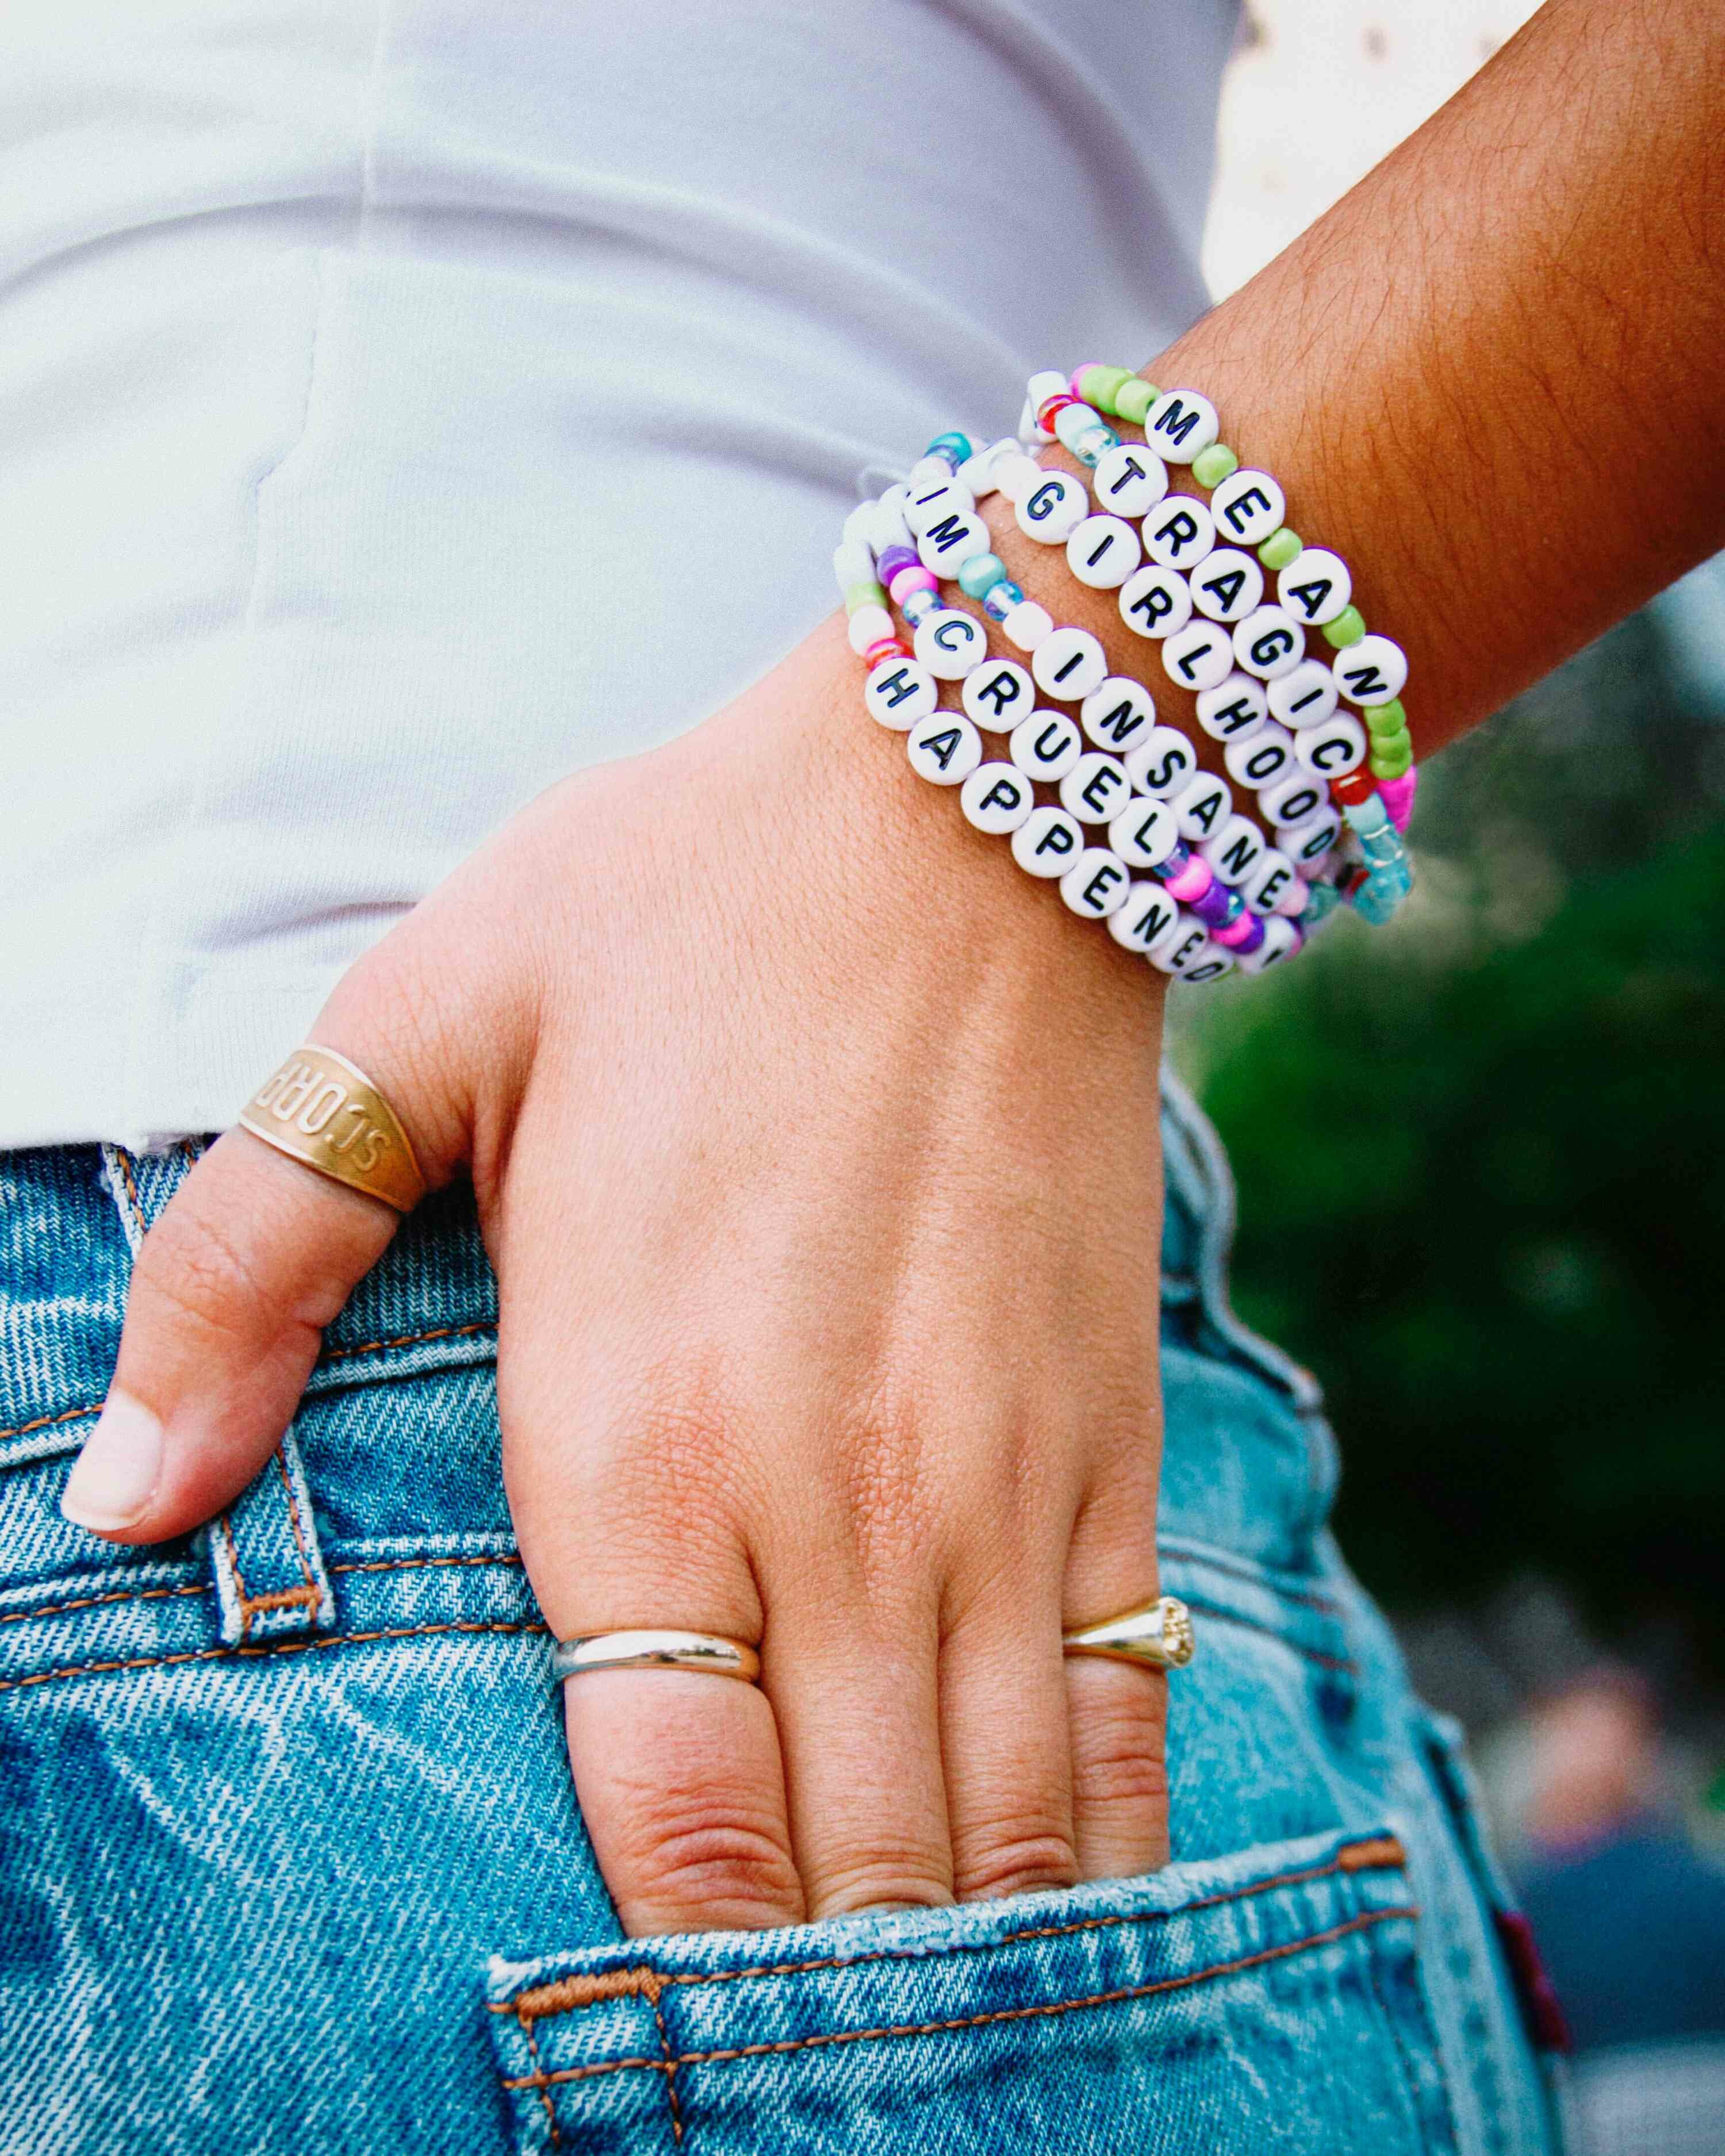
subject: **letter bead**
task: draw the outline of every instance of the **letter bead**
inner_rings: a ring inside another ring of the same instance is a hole
[[[1083,701],[1080,714],[1085,735],[1096,747],[1122,752],[1147,735],[1156,721],[1153,700],[1142,685],[1126,676],[1109,675]]]
[[[1237,887],[1254,870],[1268,847],[1261,833],[1248,819],[1236,813],[1228,816],[1212,837],[1202,842],[1198,850],[1219,881]]]
[[[1193,613],[1193,593],[1185,578],[1179,572],[1152,563],[1137,570],[1120,589],[1118,608],[1127,626],[1142,637],[1162,639],[1185,628]]]
[[[978,765],[963,782],[959,796],[962,812],[974,829],[990,835],[1009,835],[1020,827],[1035,807],[1034,789],[1028,778],[1009,764],[992,762]]]
[[[1261,916],[1275,913],[1280,901],[1287,897],[1292,888],[1297,872],[1290,857],[1278,847],[1267,847],[1240,887],[1248,909]]]
[[[1408,662],[1400,647],[1388,637],[1369,633],[1338,654],[1331,670],[1340,695],[1356,706],[1376,706],[1399,697],[1407,679]]]
[[[938,710],[911,727],[906,741],[908,760],[919,776],[934,784],[946,786],[962,784],[981,763],[983,754],[982,739],[975,726],[968,719],[952,711]]]
[[[1122,443],[1105,453],[1096,465],[1092,484],[1096,500],[1108,511],[1120,517],[1142,517],[1161,501],[1168,490],[1168,475],[1163,459],[1143,444]]]
[[[1168,803],[1139,795],[1114,816],[1108,827],[1109,844],[1116,854],[1134,869],[1154,869],[1168,860],[1180,842],[1178,816]]]
[[[960,680],[988,658],[987,636],[977,618],[958,609],[942,608],[929,614],[916,629],[912,644],[916,660],[939,680]]]
[[[1087,918],[1106,919],[1125,904],[1130,894],[1130,884],[1126,865],[1105,847],[1086,847],[1072,866],[1061,876],[1059,887],[1063,901],[1072,911]]]
[[[945,465],[934,461],[940,477],[930,477],[927,483],[916,485],[915,474],[902,511],[913,536],[920,537],[930,526],[948,515],[968,516],[974,513],[974,500],[969,489],[954,480]]]
[[[1263,597],[1264,570],[1253,555],[1229,547],[1214,547],[1191,572],[1189,580],[1194,604],[1199,612],[1216,621],[1230,623],[1240,619],[1256,608]]]
[[[1111,515],[1091,515],[1081,520],[1067,542],[1066,557],[1069,568],[1078,581],[1091,588],[1112,589],[1122,585],[1142,562],[1137,531],[1130,524]]]
[[[1012,850],[1015,861],[1029,875],[1045,880],[1063,875],[1084,849],[1081,827],[1065,809],[1050,804],[1042,804],[1035,808],[1012,835]]]
[[[1219,685],[1231,672],[1234,655],[1226,629],[1204,621],[1194,621],[1181,631],[1167,638],[1163,645],[1163,664],[1170,678],[1182,686],[1199,692]]]
[[[1034,458],[1019,449],[1015,444],[996,460],[993,470],[996,487],[1006,499],[1015,503],[1039,484],[1045,475]]]
[[[1299,949],[1304,938],[1292,921],[1277,916],[1265,919],[1263,940],[1252,951],[1236,953],[1235,963],[1241,971],[1251,975],[1260,973]]]
[[[1142,521],[1144,551],[1153,562],[1163,567],[1190,572],[1210,552],[1214,542],[1214,522],[1208,506],[1195,497],[1172,494]]]
[[[1031,656],[1031,670],[1036,683],[1045,693],[1064,701],[1081,701],[1099,686],[1107,673],[1106,658],[1100,641],[1089,632],[1075,627],[1061,626],[1040,642]]]
[[[1230,777],[1239,785],[1259,792],[1294,773],[1293,737],[1276,722],[1270,721],[1248,737],[1228,743],[1224,751],[1224,763]]]
[[[1122,947],[1143,954],[1153,942],[1173,928],[1178,921],[1178,907],[1160,885],[1152,882],[1140,882],[1132,885],[1123,904],[1107,920],[1108,934]]]
[[[1222,682],[1202,692],[1196,700],[1196,715],[1201,728],[1214,739],[1226,742],[1249,739],[1266,724],[1268,706],[1263,688],[1248,675],[1231,672]]]
[[[1078,724],[1066,715],[1045,708],[1034,711],[1011,732],[1008,749],[1014,765],[1029,778],[1054,784],[1065,777],[1083,753],[1083,741]]]
[[[1271,714],[1294,732],[1322,723],[1337,709],[1337,692],[1330,669],[1317,660],[1307,658],[1268,685],[1268,701]]]
[[[1249,467],[1237,470],[1212,491],[1210,504],[1219,531],[1230,544],[1255,549],[1281,526],[1286,511],[1286,497],[1279,483],[1271,475]]]
[[[1101,752],[1091,751],[1082,753],[1059,785],[1061,805],[1081,822],[1091,824],[1107,824],[1127,805],[1131,785],[1122,759]]]
[[[1274,825],[1292,829],[1301,827],[1324,812],[1327,801],[1327,789],[1321,780],[1301,770],[1295,770],[1286,778],[1260,791],[1259,810]]]
[[[1304,633],[1294,618],[1280,606],[1263,605],[1237,624],[1233,632],[1233,649],[1240,668],[1262,680],[1270,680],[1292,671],[1300,663],[1305,650]]]
[[[1181,837],[1194,845],[1200,844],[1219,829],[1228,817],[1232,806],[1232,794],[1226,782],[1214,774],[1200,773],[1172,799],[1172,806],[1175,813]]]
[[[1327,810],[1309,824],[1281,834],[1285,844],[1302,871],[1310,870],[1330,851],[1342,834],[1341,822],[1333,814]]]
[[[1351,713],[1339,711],[1322,725],[1305,729],[1294,739],[1295,756],[1306,769],[1332,781],[1356,769],[1364,761],[1368,741],[1365,728]]]
[[[1345,562],[1329,549],[1307,547],[1278,574],[1277,590],[1281,604],[1307,627],[1319,627],[1337,617],[1349,603],[1352,593],[1351,574]]]
[[[1027,653],[1033,652],[1052,631],[1054,625],[1051,615],[1038,603],[1025,598],[1013,605],[1002,619],[1003,631],[1015,647]]]
[[[1221,955],[1200,923],[1183,914],[1172,929],[1165,932],[1150,945],[1146,954],[1159,969],[1172,975],[1180,976],[1189,968]]]
[[[1137,792],[1165,800],[1179,793],[1197,771],[1196,757],[1189,738],[1177,729],[1158,725],[1147,739],[1128,752],[1124,760],[1130,782]]]
[[[986,732],[1007,732],[1031,711],[1035,701],[1034,686],[1029,671],[1015,661],[995,658],[965,675],[960,695],[965,714]]]
[[[1206,398],[1190,390],[1168,390],[1158,398],[1143,422],[1145,442],[1168,462],[1188,465],[1204,449],[1211,446],[1219,437],[1219,423],[1214,406]]]
[[[1019,496],[1014,510],[1019,526],[1028,536],[1046,545],[1064,545],[1091,509],[1087,490],[1078,481],[1061,471],[1044,471],[1039,484]]]
[[[964,562],[992,550],[992,540],[985,525],[973,515],[963,515],[952,511],[931,525],[916,539],[917,553],[923,567],[942,577],[955,578]]]
[[[870,716],[888,728],[906,732],[934,710],[939,690],[932,674],[908,658],[896,664],[879,664],[870,673],[864,690],[864,701]]]
[[[860,655],[866,652],[871,644],[893,636],[895,632],[891,616],[885,608],[871,605],[860,608],[848,619],[847,636],[852,649]]]

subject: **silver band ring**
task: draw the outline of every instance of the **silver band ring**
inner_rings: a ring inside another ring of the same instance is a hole
[[[554,1644],[551,1658],[553,1679],[559,1683],[571,1677],[603,1670],[675,1669],[754,1682],[760,1674],[760,1658],[752,1645],[725,1636],[669,1629],[629,1629],[577,1636]]]

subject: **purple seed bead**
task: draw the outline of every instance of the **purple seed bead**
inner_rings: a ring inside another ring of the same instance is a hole
[[[1224,927],[1236,916],[1244,906],[1236,891],[1218,881],[1199,898],[1190,903],[1192,912],[1208,927]]]
[[[1244,911],[1240,917],[1215,932],[1217,940],[1227,947],[1237,952],[1251,952],[1264,941],[1265,931],[1262,921],[1257,915]]]
[[[885,549],[876,560],[877,580],[889,588],[893,578],[903,569],[921,567],[920,557],[914,550],[900,546],[892,546]]]

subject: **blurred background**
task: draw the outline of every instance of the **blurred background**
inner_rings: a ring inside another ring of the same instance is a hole
[[[1175,1057],[1223,1132],[1240,1184],[1235,1298],[1242,1316],[1307,1363],[1325,1383],[1346,1466],[1337,1532],[1354,1566],[1396,1620],[1422,1691],[1467,1724],[1490,1809],[1582,2046],[1580,2136],[1591,2153],[1725,2152],[1725,563],[1713,562],[1662,597],[1425,772],[1413,833],[1420,881],[1401,919],[1384,932],[1344,918],[1286,973],[1178,998]],[[1531,0],[1255,0],[1225,96],[1206,267],[1218,297],[1244,281],[1462,84],[1535,10]]]

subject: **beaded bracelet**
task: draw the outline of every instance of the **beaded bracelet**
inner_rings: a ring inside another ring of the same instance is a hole
[[[1412,884],[1402,839],[1418,778],[1400,692],[1407,672],[1404,654],[1388,638],[1369,635],[1351,599],[1351,575],[1340,556],[1303,543],[1283,522],[1285,495],[1268,473],[1240,469],[1235,453],[1219,441],[1219,422],[1210,402],[1191,391],[1160,392],[1127,370],[1088,364],[1068,377],[1050,372],[1032,377],[1028,411],[1036,440],[1059,440],[1096,473],[1100,516],[1091,516],[1087,491],[1075,480],[1051,502],[1042,489],[1065,475],[1042,474],[1037,507],[1053,528],[1040,535],[1021,514],[1022,528],[1054,541],[1068,522],[1068,562],[1084,581],[1122,583],[1122,615],[1138,633],[1163,635],[1166,670],[1201,692],[1218,686],[1229,663],[1213,627],[1179,620],[1181,568],[1220,601],[1203,609],[1217,621],[1234,621],[1233,655],[1245,670],[1268,681],[1271,712],[1288,723],[1324,728],[1307,742],[1306,762],[1327,769],[1364,860],[1346,891],[1368,920],[1387,920]],[[1189,465],[1212,501],[1180,495],[1153,531],[1153,513],[1168,492],[1164,459]],[[1328,668],[1301,657],[1304,628],[1318,628],[1338,655]],[[1104,411],[1142,427],[1144,445],[1125,444],[1097,414]],[[1137,536],[1123,516],[1147,511],[1143,534],[1153,566],[1137,570]],[[1279,606],[1259,607],[1264,568],[1277,572]],[[1214,545],[1219,522],[1257,554]],[[1334,710],[1337,695],[1362,707],[1364,725]],[[1368,758],[1374,786],[1355,767]]]

